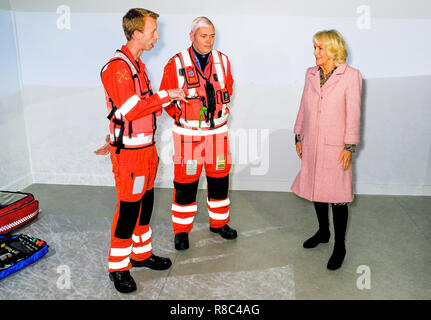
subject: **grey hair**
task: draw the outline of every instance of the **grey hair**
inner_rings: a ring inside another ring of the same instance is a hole
[[[195,33],[197,29],[203,26],[212,26],[214,29],[214,27],[213,23],[206,17],[202,16],[194,19],[191,26],[191,33]]]

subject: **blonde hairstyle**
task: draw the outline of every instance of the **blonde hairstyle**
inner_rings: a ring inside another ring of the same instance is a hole
[[[150,17],[156,20],[160,15],[147,9],[137,8],[132,8],[125,14],[122,21],[124,33],[128,41],[132,39],[133,32],[136,30],[141,31],[143,30],[145,25],[144,20],[145,17]]]
[[[348,55],[347,50],[346,44],[342,36],[337,30],[333,29],[334,30],[324,30],[316,33],[313,37],[313,42],[315,45],[317,41],[325,43],[327,47],[327,53],[329,57],[333,60],[336,67],[337,67],[345,63]]]
[[[194,19],[191,26],[191,33],[194,34],[198,28],[202,27],[203,26],[212,26],[214,29],[214,27],[213,23],[206,17],[202,16]]]

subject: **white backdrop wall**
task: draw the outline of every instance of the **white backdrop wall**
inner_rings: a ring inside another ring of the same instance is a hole
[[[83,184],[88,185],[114,185],[109,157],[95,156],[92,151],[103,144],[108,125],[104,95],[99,76],[100,68],[125,41],[121,26],[121,18],[130,7],[145,7],[159,13],[159,31],[161,38],[151,52],[145,52],[142,57],[147,66],[154,89],[158,89],[164,66],[171,56],[190,45],[188,35],[193,17],[207,15],[216,25],[216,48],[230,56],[235,83],[229,126],[234,162],[231,178],[231,189],[288,191],[300,167],[294,148],[292,131],[299,105],[306,67],[314,65],[312,35],[319,30],[337,28],[345,37],[350,53],[348,63],[362,72],[364,82],[361,144],[355,158],[355,193],[431,195],[431,61],[428,56],[431,48],[427,33],[431,28],[430,1],[319,1],[270,1],[264,4],[260,1],[202,1],[77,1],[39,1],[11,0],[11,15],[15,23],[18,47],[17,58],[9,57],[18,61],[22,82],[22,96],[33,179],[37,183]],[[171,132],[172,120],[165,114],[159,119],[157,141],[161,162],[156,183],[157,187],[172,187],[173,172]]]
[[[24,112],[21,97],[21,84],[19,68],[18,53],[15,34],[15,25],[13,15],[11,11],[9,1],[0,0],[0,34],[2,55],[0,61],[0,109],[1,113],[0,120],[0,190],[18,190],[26,186],[32,182],[29,151],[25,126]]]

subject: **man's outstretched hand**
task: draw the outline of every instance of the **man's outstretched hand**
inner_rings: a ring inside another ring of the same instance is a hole
[[[93,152],[97,155],[105,155],[109,154],[110,150],[109,149],[109,145],[110,139],[109,135],[107,135],[105,140],[106,142],[106,144]]]

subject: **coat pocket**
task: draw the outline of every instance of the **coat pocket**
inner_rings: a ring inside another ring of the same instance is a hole
[[[330,136],[325,137],[325,143],[323,147],[324,155],[323,167],[325,168],[334,169],[339,168],[341,169],[343,165],[342,162],[339,162],[338,159],[340,155],[344,148],[344,142],[342,137]]]

